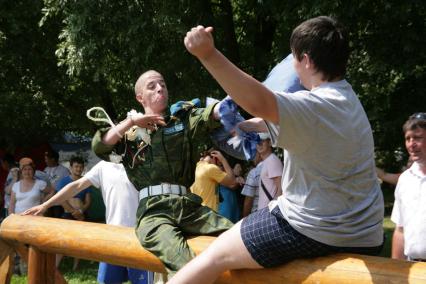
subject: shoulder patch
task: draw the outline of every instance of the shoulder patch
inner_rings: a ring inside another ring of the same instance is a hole
[[[167,128],[164,128],[164,134],[166,135],[170,135],[181,132],[184,130],[184,124],[181,122]]]

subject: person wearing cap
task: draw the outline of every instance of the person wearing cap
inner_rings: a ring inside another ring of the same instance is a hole
[[[392,258],[397,259],[406,259],[414,261],[426,261],[426,207],[424,203],[426,196],[426,113],[414,113],[403,125],[403,129],[405,140],[405,145],[410,158],[413,162],[411,166],[401,174],[398,180],[395,192],[395,201],[391,216],[391,220],[396,224],[392,241]]]
[[[25,157],[20,160],[19,163],[20,180],[13,184],[10,205],[9,210],[9,214],[18,214],[23,212],[28,209],[41,203],[43,198],[43,194],[49,194],[51,189],[45,181],[34,178],[35,170],[35,166],[33,161],[29,158]]]
[[[260,172],[259,183],[259,197],[257,206],[257,210],[264,208],[268,205],[270,201],[275,200],[282,194],[281,182],[281,178],[283,167],[281,160],[273,153],[273,148],[272,148],[270,135],[267,133],[259,133],[260,141],[257,146],[257,150],[261,158],[262,162],[262,167]]]

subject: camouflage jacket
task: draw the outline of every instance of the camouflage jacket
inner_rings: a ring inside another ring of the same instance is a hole
[[[102,159],[109,161],[110,154],[113,152],[122,156],[122,162],[126,170],[129,180],[133,183],[137,190],[139,190],[150,185],[156,185],[162,183],[180,184],[189,188],[194,179],[195,169],[196,164],[200,157],[199,153],[203,151],[206,145],[211,145],[209,133],[214,129],[220,127],[220,122],[215,120],[212,116],[214,105],[211,105],[206,108],[195,108],[181,111],[174,116],[166,116],[166,126],[160,127],[150,135],[151,141],[151,145],[144,148],[140,152],[140,140],[131,141],[127,138],[127,134],[115,145],[105,145],[102,141],[102,137],[110,128],[102,128],[97,131],[92,141],[92,148],[96,155]]]

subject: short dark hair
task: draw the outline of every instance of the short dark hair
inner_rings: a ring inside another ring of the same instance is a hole
[[[84,159],[82,157],[78,156],[72,156],[69,162],[71,167],[74,163],[81,164],[84,166],[85,162],[84,164]]]
[[[426,113],[422,112],[418,112],[420,113],[415,113],[409,117],[407,121],[404,124],[402,128],[403,128],[403,132],[405,133],[410,130],[414,130],[418,128],[426,129]]]
[[[346,72],[346,68],[350,52],[347,32],[343,26],[333,18],[326,16],[320,16],[308,20],[302,23],[293,30],[290,40],[290,45],[292,52],[298,61],[302,60],[304,54],[308,54],[315,66],[317,71],[323,72],[324,80],[330,81],[344,76]]]
[[[53,150],[49,150],[45,152],[45,156],[49,158],[53,158],[57,163],[59,159],[59,155],[58,152],[57,152]]]

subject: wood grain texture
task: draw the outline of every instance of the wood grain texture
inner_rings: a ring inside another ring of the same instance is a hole
[[[85,259],[108,262],[113,264],[133,267],[158,272],[165,272],[164,267],[159,259],[149,252],[142,248],[132,228],[93,223],[42,217],[10,215],[2,224],[0,228],[0,238],[8,242],[18,242],[31,245],[41,251],[49,253],[57,253]],[[426,283],[426,263],[418,263],[394,260],[386,258],[366,256],[351,254],[338,254],[322,257],[296,260],[273,269],[226,271],[216,283],[350,283]],[[213,241],[215,237],[201,236],[188,239],[189,246],[198,254],[203,250]]]

